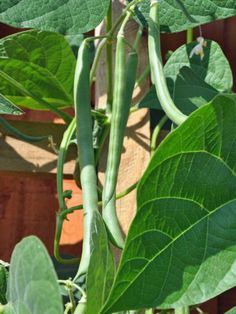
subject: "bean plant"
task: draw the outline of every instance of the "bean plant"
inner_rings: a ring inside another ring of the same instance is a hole
[[[59,207],[54,245],[54,256],[61,264],[77,264],[77,272],[74,278],[58,279],[47,252],[40,240],[33,236],[23,239],[15,248],[9,265],[4,262],[0,262],[0,313],[35,314],[85,313],[90,314],[131,313],[188,313],[196,307],[200,313],[201,304],[236,285],[236,97],[232,90],[233,82],[230,66],[220,46],[213,40],[204,38],[202,24],[236,15],[236,4],[234,0],[197,0],[193,1],[171,0],[135,0],[123,2],[123,11],[116,21],[112,18],[113,2],[109,0],[49,0],[45,3],[38,0],[0,0],[0,21],[13,26],[31,29],[0,39],[0,114],[22,114],[25,108],[50,110],[63,119],[67,127],[58,150],[57,183]],[[141,108],[159,109],[163,116],[152,133],[150,161],[140,181],[117,194],[117,183],[124,138],[129,116]],[[63,221],[75,210],[84,210],[84,232],[82,256],[67,259],[60,254],[59,247]],[[63,188],[63,167],[70,145],[76,145],[77,151],[75,178],[77,185],[82,189],[83,204],[68,208],[67,199],[73,197],[73,193]],[[107,72],[107,102],[102,109],[92,107],[91,86],[98,80],[97,69],[103,48],[106,52]],[[126,195],[136,188],[136,213],[126,237],[123,233],[117,217],[116,200]],[[170,54],[164,66],[162,61],[160,33],[173,32],[187,31],[186,43]],[[139,57],[138,48],[144,37],[148,37],[148,63],[140,78],[137,74],[137,62],[143,62]],[[103,187],[98,186],[98,166],[106,141],[108,141],[107,165]],[[1,115],[0,123],[16,136],[26,141],[45,141],[45,137],[37,137],[19,132]],[[136,84],[150,79],[150,88],[137,103],[132,102]],[[157,139],[161,129],[168,119],[172,123],[171,132],[157,148]],[[131,40],[127,37],[127,25],[132,20],[137,22],[137,36]],[[91,37],[92,31],[104,20],[106,27],[104,35]],[[117,266],[114,261],[114,246],[122,253]],[[75,116],[69,114],[63,109],[74,105]],[[193,38],[193,27],[199,35]],[[61,294],[68,298],[63,303]],[[229,313],[236,313],[234,308]]]

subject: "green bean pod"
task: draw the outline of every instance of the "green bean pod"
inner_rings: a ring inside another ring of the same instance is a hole
[[[110,140],[109,145],[108,157],[105,181],[103,192],[103,218],[107,227],[112,243],[122,249],[124,245],[124,238],[118,221],[116,212],[115,195],[119,168],[126,126],[127,124],[132,96],[135,83],[137,64],[137,56],[136,52],[131,52],[126,64],[125,43],[124,35],[118,34],[116,52],[115,74],[114,97],[113,108],[111,122]]]
[[[161,105],[166,114],[174,123],[178,125],[184,122],[188,117],[180,111],[176,106],[173,101],[168,90],[164,73],[162,59],[160,45],[160,32],[159,9],[159,0],[151,0],[151,4],[149,20],[148,46],[151,72],[151,76],[156,89],[156,92]]]
[[[94,212],[98,210],[97,203],[98,203],[97,188],[97,179],[95,167],[92,133],[92,123],[90,99],[90,83],[89,79],[90,69],[89,46],[85,39],[79,48],[74,83],[74,98],[76,118],[76,128],[78,148],[78,153],[81,173],[80,174],[84,208],[84,235],[82,256],[78,272],[75,278],[77,278],[81,275],[86,273],[89,263],[91,252],[91,247],[90,238],[92,227]]]

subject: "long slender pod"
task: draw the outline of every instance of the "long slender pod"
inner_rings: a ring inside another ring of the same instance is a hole
[[[160,4],[158,0],[151,0],[151,4],[149,22],[148,46],[151,71],[152,80],[155,85],[157,95],[161,105],[166,114],[174,123],[178,125],[184,122],[188,117],[180,111],[176,106],[173,101],[168,90],[164,73],[163,68],[160,45],[160,32],[159,9]]]
[[[81,174],[81,180],[84,209],[84,231],[83,250],[80,264],[76,278],[77,278],[81,275],[86,273],[89,263],[91,252],[91,248],[90,237],[93,219],[93,215],[95,211],[98,211],[97,180],[95,166],[92,133],[92,123],[90,99],[90,83],[89,76],[90,70],[89,47],[85,39],[80,47],[78,54],[75,76],[74,83],[74,97],[76,117],[76,128],[78,147],[78,152]]]
[[[115,78],[114,95],[113,108],[111,122],[111,127],[108,157],[105,181],[103,192],[103,217],[113,244],[121,248],[124,246],[124,239],[117,217],[116,210],[115,195],[119,168],[125,132],[128,119],[131,100],[135,83],[137,64],[137,56],[136,52],[131,52],[126,64],[125,45],[125,41],[123,33],[119,33],[117,39],[115,70]]]

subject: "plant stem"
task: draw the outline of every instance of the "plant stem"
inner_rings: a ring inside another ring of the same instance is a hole
[[[92,83],[96,75],[95,75],[97,68],[101,55],[103,48],[105,47],[108,40],[113,40],[113,37],[117,29],[122,22],[125,18],[127,13],[130,9],[132,9],[130,8],[145,0],[133,0],[127,5],[118,19],[107,34],[106,33],[106,37],[102,40],[100,42],[97,48],[93,64],[91,68],[90,75],[90,82]]]
[[[60,250],[59,252],[60,245],[60,241],[62,232],[63,222],[67,216],[66,212],[64,215],[64,211],[58,214],[57,213],[56,222],[56,228],[54,242],[54,255],[57,261],[65,265],[78,264],[80,260],[81,259],[77,258],[65,259],[60,256]]]
[[[152,157],[156,150],[157,144],[157,139],[161,130],[164,125],[168,120],[168,118],[165,114],[161,119],[158,124],[155,128],[152,135],[151,142],[151,157]]]
[[[143,71],[137,80],[136,79],[135,88],[136,88],[141,85],[143,81],[147,78],[150,73],[150,65],[148,64]]]
[[[107,107],[106,105],[107,112],[109,115],[112,111],[113,95],[113,55],[112,44],[112,40],[113,39],[109,38],[106,43],[106,47],[107,67]],[[110,1],[110,4],[108,12],[106,19],[106,32],[108,33],[111,31],[112,27],[112,16],[113,18],[112,11],[112,1]]]
[[[57,164],[57,191],[58,195],[59,207],[61,211],[67,208],[64,197],[63,196],[63,170],[67,151],[69,147],[71,139],[76,129],[76,122],[75,118],[74,118],[69,125],[63,136],[60,146],[58,159]]]
[[[182,306],[184,307],[176,308],[174,312],[176,313],[174,314],[189,314],[190,312],[189,311],[189,307],[187,306]]]
[[[72,304],[70,302],[65,305],[65,309],[64,314],[69,314],[67,313],[71,312],[72,308]]]
[[[31,136],[23,133],[16,128],[11,125],[8,121],[0,116],[0,124],[7,130],[13,134],[13,135],[22,140],[31,143],[38,142],[48,139],[49,141],[50,135],[46,136]]]
[[[56,227],[54,243],[54,255],[58,262],[59,262],[66,265],[77,264],[78,264],[80,260],[79,258],[65,259],[60,256],[59,248],[63,224],[64,220],[66,219],[67,215],[72,213],[77,210],[82,210],[83,208],[83,204],[82,204],[63,210],[59,213],[57,215],[56,223]],[[133,191],[137,186],[139,181],[138,181],[120,193],[116,195],[116,200],[120,199],[124,197]],[[97,203],[98,207],[102,206],[102,201],[101,201]]]
[[[110,132],[110,121],[108,120],[104,126],[103,135],[102,133],[101,139],[99,145],[99,147],[96,152],[95,157],[95,164],[97,165],[99,161],[99,159],[101,155],[104,144]]]
[[[69,124],[71,122],[72,118],[70,115],[60,110],[56,107],[52,105],[43,99],[31,93],[31,92],[24,88],[24,86],[4,72],[2,71],[0,71],[0,77],[1,77],[5,80],[12,86],[17,89],[23,94],[33,99],[40,104],[41,104],[46,108],[52,111],[53,112],[65,121],[66,124]]]
[[[102,39],[98,45],[94,59],[90,72],[90,85],[92,84],[96,76],[95,74],[97,69],[97,67],[99,63],[100,58],[104,47],[105,47],[107,40],[107,38]]]
[[[137,182],[136,182],[125,190],[120,193],[116,195],[116,200],[118,200],[124,197],[133,191],[137,186],[139,182],[138,180]],[[83,204],[82,204],[75,206],[65,210],[58,215],[65,217],[62,219],[65,219],[66,215],[67,215],[77,210],[79,210],[83,209]],[[99,208],[102,204],[102,201],[100,201],[97,204]]]
[[[192,42],[193,40],[193,28],[188,28],[187,31],[186,43],[188,44]]]
[[[142,37],[143,31],[143,26],[140,26],[136,35],[135,41],[133,47],[134,50],[137,51],[140,41]]]

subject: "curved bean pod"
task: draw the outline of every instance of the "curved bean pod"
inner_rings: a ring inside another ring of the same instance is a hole
[[[156,89],[156,92],[161,105],[166,114],[175,124],[179,125],[184,122],[188,117],[180,111],[176,106],[173,101],[170,95],[168,90],[164,73],[160,47],[160,32],[159,9],[159,5],[160,5],[158,0],[152,0],[151,3],[149,22],[148,45],[150,65],[151,69],[151,76]]]

